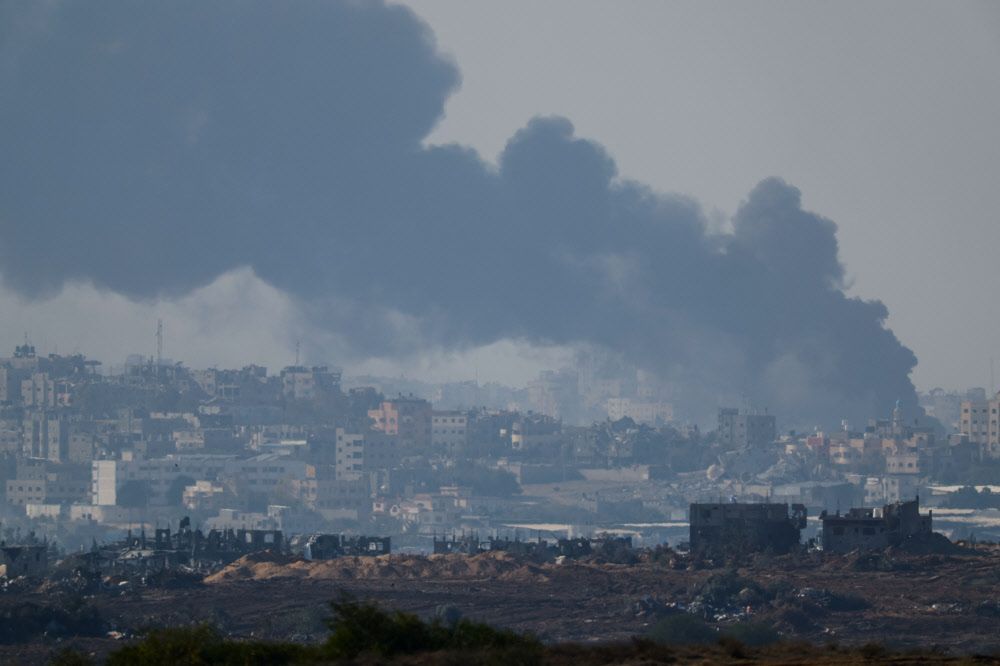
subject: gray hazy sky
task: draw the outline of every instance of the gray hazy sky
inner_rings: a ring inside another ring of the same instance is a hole
[[[558,0],[485,3],[444,0],[411,0],[406,2],[434,28],[441,49],[454,56],[464,74],[462,88],[451,98],[433,139],[473,145],[489,158],[533,115],[553,113],[571,117],[579,134],[602,142],[616,159],[621,174],[666,191],[687,193],[727,219],[756,182],[773,174],[801,188],[805,206],[837,222],[842,255],[856,295],[884,300],[890,311],[889,324],[920,359],[914,377],[918,387],[983,385],[989,382],[989,355],[1000,357],[1000,298],[994,297],[1000,279],[1000,2],[685,2]]]
[[[918,387],[987,385],[990,355],[1000,356],[1000,300],[991,296],[1000,282],[1000,220],[996,204],[1000,182],[1000,4],[967,2],[785,3],[522,1],[482,2],[418,0],[405,2],[432,26],[440,48],[456,60],[464,80],[430,142],[462,142],[492,160],[512,135],[535,115],[560,114],[573,120],[578,135],[600,141],[615,159],[621,176],[697,198],[723,227],[756,182],[778,175],[802,190],[804,206],[834,220],[853,293],[886,302],[890,326],[920,360],[913,377]],[[7,349],[27,331],[43,350],[80,351],[117,363],[132,351],[152,353],[156,317],[167,321],[167,354],[195,364],[235,365],[258,360],[274,367],[290,361],[295,340],[305,334],[294,304],[243,268],[177,300],[139,303],[84,285],[73,285],[49,301],[27,302],[0,288],[0,343]],[[566,358],[564,349],[530,350],[516,344],[498,343],[480,351],[427,357],[404,365],[376,359],[347,370],[423,374],[432,379],[461,378],[478,369],[481,377],[518,383],[540,366]],[[336,340],[329,340],[330,357],[321,360],[338,363]]]

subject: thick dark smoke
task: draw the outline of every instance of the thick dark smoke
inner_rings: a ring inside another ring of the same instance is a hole
[[[845,296],[834,223],[802,209],[799,191],[776,178],[759,183],[736,214],[733,234],[711,234],[696,203],[617,179],[615,163],[597,143],[575,138],[569,120],[538,117],[513,136],[494,167],[463,146],[422,146],[460,80],[456,66],[437,53],[429,30],[406,9],[372,2],[71,2],[56,4],[8,1],[0,5],[0,270],[7,285],[32,298],[52,294],[68,281],[84,281],[139,299],[182,294],[238,266],[251,266],[261,278],[291,293],[318,322],[348,339],[358,354],[412,353],[435,346],[462,347],[514,336],[535,342],[582,343],[608,349],[689,389],[689,402],[740,393],[796,422],[825,424],[887,413],[896,399],[915,409],[914,389],[908,376],[917,359],[884,326],[885,306]]]

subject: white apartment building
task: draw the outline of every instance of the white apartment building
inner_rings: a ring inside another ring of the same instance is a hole
[[[959,425],[961,433],[968,436],[968,440],[980,446],[980,453],[983,458],[1000,459],[1000,425],[998,421],[1000,417],[1000,392],[992,400],[984,401],[962,401]]]

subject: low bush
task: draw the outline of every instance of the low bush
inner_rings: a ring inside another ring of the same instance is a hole
[[[754,581],[740,576],[734,570],[714,575],[710,577],[703,583],[698,591],[697,600],[713,608],[724,608],[743,605],[750,602],[757,602],[768,598],[767,592]]]
[[[849,594],[837,593],[831,593],[826,606],[831,610],[837,612],[853,612],[868,609],[871,605],[867,600],[862,597]]]
[[[672,645],[709,644],[716,642],[719,637],[718,633],[706,622],[691,614],[679,614],[666,617],[655,624],[647,634],[648,638],[658,643]]]
[[[162,629],[152,632],[139,642],[125,646],[110,654],[106,662],[107,666],[160,666],[216,664],[242,666],[297,664],[315,660],[315,650],[307,647],[288,643],[245,642],[225,640],[215,628],[205,625],[194,627]]]
[[[324,653],[333,659],[352,658],[365,652],[381,656],[443,650],[483,650],[534,649],[540,645],[533,637],[506,630],[497,629],[485,624],[463,619],[447,624],[438,619],[427,622],[412,614],[399,611],[387,612],[372,602],[360,602],[347,596],[331,604],[334,616],[328,621],[331,633],[324,646]]]
[[[326,663],[368,655],[381,658],[425,652],[444,651],[460,656],[462,663],[528,665],[540,663],[542,647],[534,637],[463,619],[446,624],[437,619],[428,622],[411,613],[385,611],[372,602],[360,602],[345,596],[331,604],[333,616],[326,621],[332,632],[324,644],[309,646],[297,644],[227,640],[211,625],[153,630],[138,642],[120,648],[108,657],[107,666],[159,666],[217,664],[242,666]],[[89,663],[68,652],[58,656],[66,665]]]
[[[78,596],[69,596],[59,600],[60,605],[43,605],[31,602],[21,602],[4,608],[0,613],[0,644],[22,643],[31,641],[42,635],[54,637],[73,636],[98,636],[103,634],[106,630],[104,621],[97,609]]]
[[[728,656],[735,659],[743,659],[747,658],[746,645],[736,638],[729,636],[722,636],[718,642],[724,653]]]
[[[738,623],[730,626],[723,630],[723,637],[735,640],[747,646],[756,647],[773,644],[780,640],[780,636],[776,630],[765,623],[748,621]]]

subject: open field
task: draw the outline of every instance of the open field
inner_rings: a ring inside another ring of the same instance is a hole
[[[990,654],[1000,650],[1000,549],[979,547],[974,553],[951,556],[887,554],[873,557],[805,555],[758,559],[735,570],[687,567],[683,558],[626,565],[592,562],[535,564],[499,552],[473,556],[394,556],[309,562],[267,555],[243,558],[195,586],[176,589],[152,588],[98,592],[85,598],[113,628],[130,634],[146,627],[210,622],[232,637],[309,642],[322,640],[328,602],[343,592],[429,617],[451,605],[465,617],[537,635],[543,642],[592,644],[626,640],[645,633],[662,618],[688,611],[708,617],[715,627],[748,620],[775,628],[784,639],[858,646],[874,641],[897,649],[934,648],[946,654]],[[89,652],[103,654],[121,643],[113,640],[36,637],[27,644],[0,646],[0,662],[41,663],[55,647],[78,643]],[[45,605],[62,603],[59,590],[52,587],[0,595],[0,607],[5,610],[26,602]]]

